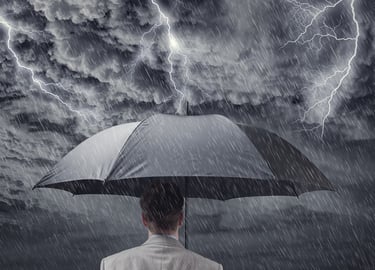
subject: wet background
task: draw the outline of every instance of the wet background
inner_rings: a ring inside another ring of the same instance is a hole
[[[191,249],[223,264],[224,269],[375,269],[375,206],[375,143],[374,124],[375,98],[374,93],[375,1],[307,1],[301,6],[292,1],[159,1],[163,14],[169,18],[173,36],[171,41],[165,25],[144,36],[159,20],[160,13],[152,1],[52,1],[30,0],[26,1],[0,1],[0,233],[0,269],[98,269],[101,257],[145,242],[147,235],[140,221],[138,199],[118,196],[73,196],[63,191],[43,189],[31,191],[32,186],[65,154],[84,139],[111,125],[140,120],[156,112],[173,113],[178,109],[177,90],[183,91],[190,104],[192,114],[220,113],[236,121],[263,127],[275,132],[292,143],[314,162],[333,183],[337,192],[322,191],[304,194],[299,197],[260,197],[235,199],[224,202],[189,198],[189,244]],[[313,26],[305,40],[317,33],[323,35],[334,29],[338,37],[351,39],[345,41],[325,38],[304,44],[284,44],[298,37],[311,17],[330,3],[339,3],[333,8],[329,8]],[[330,95],[343,74],[323,82],[338,70],[344,70],[352,56],[350,70],[328,108],[328,102],[313,105]],[[168,55],[171,51],[174,70],[172,77],[177,89],[170,83]],[[16,58],[29,69],[17,67]],[[10,49],[7,45],[9,28],[11,32]],[[360,28],[357,32],[353,12]],[[36,74],[32,82],[31,70]]]

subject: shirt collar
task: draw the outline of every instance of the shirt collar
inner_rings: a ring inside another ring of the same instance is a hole
[[[171,235],[163,234],[153,234],[147,239],[148,240],[141,245],[159,244],[157,245],[172,246],[182,248],[184,248],[184,246],[177,240],[175,236]]]
[[[176,239],[174,240],[178,240],[176,236],[172,234],[153,234],[148,238],[154,238],[160,236],[166,236]]]

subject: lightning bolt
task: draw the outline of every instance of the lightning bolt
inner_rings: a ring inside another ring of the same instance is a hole
[[[161,27],[165,26],[167,30],[168,44],[168,50],[169,52],[167,58],[169,68],[168,72],[169,76],[169,80],[172,86],[174,91],[180,96],[178,109],[176,110],[180,111],[183,104],[185,97],[185,93],[184,95],[187,80],[189,80],[189,75],[188,70],[186,67],[188,63],[188,58],[186,54],[182,53],[182,49],[179,44],[175,36],[173,35],[169,17],[164,13],[159,5],[155,0],[150,1],[157,10],[159,15],[159,19],[158,23],[154,24],[151,28],[142,34],[140,41],[140,45],[141,51],[135,61],[130,65],[131,69],[130,74],[132,81],[137,64],[141,61],[145,54],[144,51],[147,46],[145,42],[147,36],[152,34],[152,44],[155,42],[156,30]],[[182,65],[185,71],[184,74],[183,87],[181,90],[177,85],[175,74],[174,63],[173,58],[176,54],[183,58]],[[171,99],[175,95],[173,94],[166,98],[164,102]]]
[[[36,84],[41,91],[51,96],[68,109],[73,112],[79,115],[88,122],[88,117],[81,112],[75,109],[70,105],[63,100],[60,96],[49,91],[47,88],[51,86],[57,87],[67,91],[67,89],[60,83],[47,83],[36,77],[33,69],[21,63],[19,58],[17,54],[14,50],[11,45],[11,35],[13,30],[20,32],[29,33],[40,33],[44,31],[30,31],[23,29],[18,29],[9,24],[4,18],[0,16],[0,25],[4,26],[7,30],[7,47],[10,52],[15,60],[18,67],[22,69],[27,71],[31,76],[33,83]]]
[[[319,43],[318,51],[323,47],[322,40],[326,38],[332,39],[339,42],[343,42],[350,41],[354,43],[353,51],[343,68],[338,68],[324,78],[323,78],[321,83],[312,88],[315,91],[322,88],[327,89],[328,94],[313,104],[304,112],[302,118],[298,121],[304,122],[309,114],[310,113],[319,106],[325,106],[326,108],[324,113],[321,119],[321,123],[309,130],[315,130],[321,128],[321,139],[324,135],[325,124],[332,111],[332,102],[334,97],[340,89],[352,70],[352,64],[357,54],[360,33],[359,32],[359,24],[356,17],[355,0],[350,0],[350,7],[351,19],[355,27],[355,36],[351,37],[340,37],[336,31],[340,24],[333,27],[327,25],[324,19],[323,23],[323,27],[319,29],[323,32],[321,32],[310,35],[308,34],[315,22],[316,24],[320,18],[324,17],[329,10],[335,8],[346,0],[339,0],[333,3],[326,1],[327,5],[323,6],[322,8],[318,8],[308,3],[300,2],[296,0],[286,0],[298,10],[308,14],[311,17],[307,24],[304,25],[303,29],[295,39],[287,41],[282,47],[283,48],[291,44],[300,44],[298,45],[312,44],[316,39]],[[333,83],[329,83],[335,80],[337,81]]]

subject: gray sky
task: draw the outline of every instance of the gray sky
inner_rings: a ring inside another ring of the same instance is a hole
[[[140,223],[138,201],[132,198],[89,196],[75,197],[61,191],[41,190],[31,191],[31,187],[66,153],[86,138],[105,128],[118,124],[140,120],[157,112],[175,113],[178,108],[178,91],[184,92],[194,114],[219,113],[237,121],[269,128],[292,142],[322,170],[337,188],[338,192],[317,192],[303,195],[299,198],[248,198],[224,202],[191,200],[191,248],[219,261],[228,269],[312,269],[317,265],[322,269],[359,269],[365,266],[374,266],[374,196],[374,135],[375,1],[354,1],[355,21],[351,7],[351,0],[344,0],[317,17],[297,44],[287,42],[298,38],[315,14],[334,1],[303,1],[299,7],[295,1],[226,0],[214,1],[159,1],[163,17],[151,1],[84,0],[80,1],[0,0],[0,138],[0,269],[91,269],[97,265],[101,257],[142,242],[146,236]],[[328,106],[327,102],[315,104],[330,95],[340,81],[351,58],[350,70]],[[330,112],[325,122],[323,142],[321,138],[321,127],[313,131],[303,131],[321,125],[329,108]],[[169,37],[164,17],[169,19],[171,31]],[[18,67],[13,50],[21,64],[29,69]],[[11,48],[7,46],[9,28]],[[161,16],[164,24],[157,28]],[[33,82],[30,70],[35,74]]]

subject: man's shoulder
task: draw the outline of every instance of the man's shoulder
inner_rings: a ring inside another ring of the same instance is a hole
[[[136,247],[124,250],[106,257],[102,259],[103,269],[112,269],[116,265],[126,265],[132,262],[147,261],[147,257],[149,257],[144,254],[146,253],[152,252],[142,245]],[[199,254],[184,248],[178,248],[174,250],[174,255],[181,258],[184,263],[188,263],[190,265],[195,265],[194,269],[200,269],[215,270],[222,269],[222,266],[218,263]],[[103,267],[106,265],[106,268]]]
[[[117,265],[127,265],[131,262],[138,257],[138,258],[142,258],[142,246],[138,246],[136,247],[124,250],[121,251],[105,257],[101,260],[101,264],[100,269],[103,270],[111,269],[115,269]]]
[[[195,268],[200,269],[222,269],[220,264],[215,261],[214,261],[199,254],[187,249],[184,249],[184,250],[187,255],[194,263],[197,267]]]
[[[132,248],[124,250],[123,250],[119,252],[112,254],[102,259],[103,260],[107,262],[113,261],[122,258],[126,258],[130,256],[135,256],[142,252],[142,246],[137,246]]]

